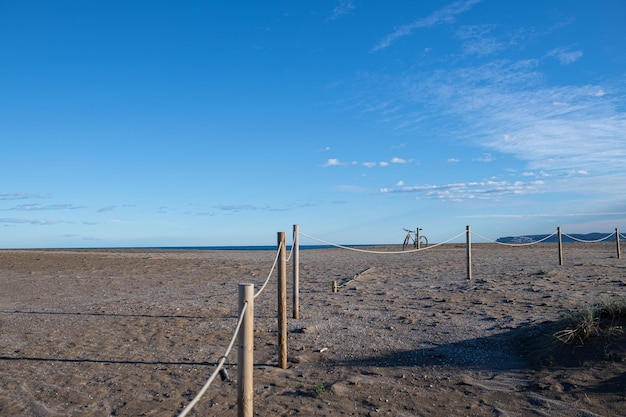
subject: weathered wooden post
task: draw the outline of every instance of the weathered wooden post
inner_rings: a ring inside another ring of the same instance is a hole
[[[238,410],[238,417],[253,417],[253,366],[254,360],[253,356],[254,344],[254,284],[239,284],[239,297],[238,301],[240,313],[245,306],[246,310],[241,323],[238,336],[238,392],[237,396]]]
[[[338,287],[337,282],[335,279],[332,283],[332,291],[333,293],[337,293],[338,291]]]
[[[292,245],[293,255],[293,318],[297,320],[299,317],[299,226],[294,224],[293,229],[293,241]]]
[[[420,250],[420,232],[422,229],[418,227],[416,229],[416,249]]]
[[[561,228],[559,227],[557,227],[557,237],[558,249],[559,255],[558,253],[559,259],[559,265],[563,265],[563,258],[562,243],[562,239]]]
[[[620,236],[618,228],[615,229],[616,245],[617,255],[617,259],[620,259],[621,257],[620,244]]]
[[[467,225],[466,228],[466,239],[467,261],[467,279],[470,280],[472,279],[472,263],[471,242],[471,229],[469,225]]]
[[[279,350],[278,359],[279,367],[283,369],[287,369],[287,326],[286,291],[286,263],[285,232],[278,232],[277,240],[278,240],[279,251],[278,272],[278,340]]]

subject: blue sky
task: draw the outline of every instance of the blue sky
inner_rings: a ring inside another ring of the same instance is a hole
[[[275,244],[276,234],[298,224],[302,232],[337,243],[401,243],[405,228],[421,227],[431,241],[442,241],[464,231],[466,225],[488,237],[553,232],[558,225],[568,234],[626,228],[626,2],[615,1],[362,1],[354,0],[250,2],[168,1],[56,1],[0,0],[0,144],[0,247],[75,247]]]

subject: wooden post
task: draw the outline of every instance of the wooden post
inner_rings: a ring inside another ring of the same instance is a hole
[[[238,410],[238,417],[253,417],[253,379],[254,321],[254,284],[239,284],[239,313],[247,303],[245,314],[243,317],[238,336],[238,392],[237,396]]]
[[[337,293],[338,291],[337,281],[335,279],[332,283],[332,291],[333,293]]]
[[[420,230],[421,230],[418,226],[416,229],[416,249],[420,250]]]
[[[621,257],[620,244],[620,237],[618,228],[616,228],[615,231],[616,241],[617,259],[620,259]]]
[[[471,242],[471,229],[469,225],[467,225],[466,228],[466,236],[467,258],[467,279],[470,280],[472,279],[472,263]]]
[[[285,232],[278,232],[278,237],[277,235],[279,250],[278,271],[278,344],[279,348],[278,359],[279,367],[283,369],[287,369],[287,320],[286,297],[286,263]]]
[[[557,239],[558,247],[559,265],[563,265],[563,258],[562,243],[562,239],[561,228],[559,227],[557,227]]]
[[[293,253],[293,318],[297,320],[299,317],[299,226],[294,224],[293,229],[293,241],[292,245]]]

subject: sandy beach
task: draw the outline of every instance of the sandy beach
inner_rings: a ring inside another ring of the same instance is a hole
[[[473,244],[473,280],[466,280],[465,244],[450,244],[411,254],[362,253],[338,249],[303,250],[300,254],[300,320],[291,319],[291,263],[288,267],[288,370],[277,367],[277,288],[275,276],[255,302],[254,412],[259,416],[626,416],[626,343],[622,335],[611,344],[599,343],[574,348],[554,342],[555,323],[565,311],[611,297],[626,297],[626,260],[616,258],[615,243],[564,244],[564,265],[559,265],[556,243],[513,248],[492,244]],[[1,250],[0,255],[0,416],[175,416],[188,404],[212,373],[232,335],[237,321],[238,283],[251,282],[258,289],[268,275],[276,252],[270,251],[50,250]],[[190,416],[236,416],[237,349],[228,357],[229,382],[216,379]],[[376,251],[396,251],[399,247],[375,247]],[[340,283],[339,292],[332,293],[332,281]]]

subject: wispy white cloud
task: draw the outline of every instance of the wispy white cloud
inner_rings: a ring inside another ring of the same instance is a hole
[[[484,138],[481,143],[498,151],[509,153],[529,162],[529,168],[549,171],[568,171],[582,169],[599,173],[623,169],[623,161],[626,156],[626,144],[623,133],[626,128],[626,114],[619,112],[611,97],[597,97],[591,92],[595,87],[561,87],[527,92],[512,92],[502,99],[501,104],[506,106],[508,112],[494,109],[490,111],[484,110],[485,114],[491,121],[498,122],[496,129],[507,136]],[[571,103],[565,106],[554,106],[551,101],[555,95],[563,98],[562,102]]]
[[[110,212],[116,210],[120,208],[133,208],[137,206],[134,204],[124,204],[119,206],[117,205],[113,205],[102,207],[97,210],[95,210],[99,213]],[[164,211],[168,208],[166,207],[160,207],[159,206],[158,211]]]
[[[51,225],[61,223],[57,220],[43,219],[35,219],[13,218],[0,218],[0,223],[11,224],[20,224],[43,225]]]
[[[35,199],[44,199],[50,197],[46,195],[33,194],[22,192],[17,192],[15,193],[8,193],[0,194],[0,201],[14,200]]]
[[[329,159],[324,163],[319,166],[323,167],[346,166],[350,165],[354,166],[359,164],[368,168],[373,168],[377,166],[382,167],[387,167],[391,164],[406,164],[412,161],[397,157],[393,157],[390,161],[381,161],[377,162],[371,161],[362,162],[360,163],[356,161],[349,163],[342,162],[338,159],[334,158]]]
[[[340,0],[338,5],[334,9],[332,13],[328,18],[328,20],[335,20],[349,13],[356,8],[353,0]]]
[[[300,208],[306,208],[315,207],[317,204],[310,202],[306,202],[302,203],[294,203],[283,205],[272,206],[268,205],[261,205],[245,203],[239,204],[225,204],[212,207],[213,210],[190,213],[199,216],[217,216],[221,213],[227,213],[232,214],[236,213],[253,212],[257,211],[260,212],[279,212],[288,211]]]
[[[85,207],[68,204],[53,204],[49,205],[33,204],[25,204],[21,205],[15,206],[7,210],[26,211],[33,211],[56,210],[72,210],[81,209],[85,208]]]
[[[560,63],[563,65],[568,65],[573,63],[579,60],[583,55],[582,51],[571,51],[564,48],[557,48],[547,52],[547,56],[555,57],[559,59]]]
[[[392,122],[398,128],[410,130],[429,128],[433,134],[464,138],[465,142],[498,153],[507,154],[526,162],[525,172],[543,172],[542,176],[558,178],[570,172],[583,170],[599,181],[607,181],[606,174],[612,174],[612,194],[626,196],[626,176],[623,162],[626,158],[626,113],[623,109],[623,98],[626,93],[626,86],[619,83],[549,86],[539,68],[539,60],[498,60],[471,67],[462,67],[443,70],[408,74],[389,88],[376,88],[375,93],[388,103],[391,96],[406,109]],[[572,191],[576,191],[576,182],[569,182]],[[438,132],[439,126],[445,126],[446,130]]]
[[[622,212],[618,211],[614,212],[586,212],[561,212],[556,215],[553,213],[508,213],[504,214],[490,213],[483,214],[461,215],[457,217],[464,218],[510,218],[514,219],[531,218],[554,217],[562,218],[563,217],[597,217],[620,216],[626,215],[626,212]],[[614,226],[613,222],[610,226]]]
[[[582,170],[577,170],[571,171],[571,175],[589,175],[589,172],[587,170],[581,169]]]
[[[324,167],[339,166],[346,165],[346,163],[343,163],[339,161],[341,160],[334,158],[330,158],[323,164],[320,166]]]
[[[428,132],[432,140],[451,145],[453,140],[485,152],[473,162],[496,162],[480,167],[480,178],[500,179],[506,160],[517,168],[507,171],[508,183],[500,181],[447,184],[409,186],[411,178],[404,178],[404,184],[380,191],[387,193],[414,193],[423,197],[449,200],[499,198],[508,195],[527,195],[541,193],[585,195],[584,205],[597,198],[605,199],[609,208],[626,199],[626,171],[623,164],[626,159],[626,82],[616,77],[592,78],[593,74],[577,82],[575,76],[553,82],[556,76],[554,62],[575,66],[584,56],[583,51],[576,47],[566,46],[546,49],[533,56],[540,39],[551,37],[545,44],[558,45],[555,35],[558,30],[573,23],[573,19],[561,19],[560,23],[547,29],[539,27],[510,28],[509,23],[464,25],[455,29],[457,48],[446,57],[455,57],[443,64],[433,59],[422,59],[418,65],[407,66],[404,73],[385,74],[359,73],[358,84],[360,94],[357,99],[363,110],[378,115],[378,121],[403,134]],[[379,51],[422,28],[455,23],[458,16],[479,3],[458,1],[424,18],[399,27],[380,41],[372,50]],[[446,161],[451,164],[460,162],[455,157]]]
[[[370,192],[370,190],[366,188],[358,186],[350,185],[340,185],[333,187],[338,191],[354,193],[363,193]]]
[[[442,24],[450,24],[456,21],[457,16],[471,9],[476,4],[483,0],[461,0],[453,3],[445,7],[434,12],[430,15],[424,18],[419,19],[409,24],[401,26],[396,29],[381,40],[372,50],[374,52],[387,48],[400,38],[411,35],[416,30],[422,28],[427,28]]]
[[[489,153],[485,153],[481,156],[473,159],[473,161],[486,163],[491,162],[492,162],[496,159]]]
[[[522,196],[520,195],[536,194],[542,192],[544,183],[543,181],[524,182],[520,181],[513,182],[503,181],[484,181],[480,182],[475,182],[459,183],[440,185],[428,185],[400,186],[397,188],[384,188],[379,191],[384,194],[393,193],[414,193],[429,198],[443,200],[460,201],[470,199],[496,199],[513,195]]]
[[[550,177],[551,175],[544,171],[535,172],[533,171],[526,171],[521,173],[521,176],[526,177]]]
[[[490,35],[496,26],[483,24],[484,25],[466,25],[457,30],[457,35],[463,42],[463,53],[466,55],[470,55],[485,56],[493,54],[505,48],[505,44],[494,36]]]
[[[235,212],[250,211],[254,211],[267,209],[267,207],[258,206],[249,204],[232,204],[228,205],[222,205],[216,206],[216,208],[222,211]]]

